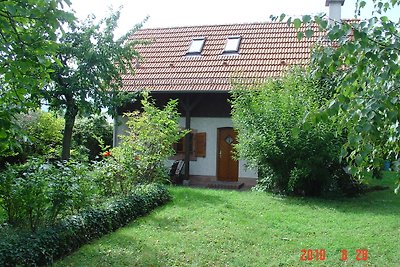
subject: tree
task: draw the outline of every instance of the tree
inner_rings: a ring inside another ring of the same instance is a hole
[[[12,136],[16,128],[12,121],[14,114],[27,111],[32,108],[37,108],[39,105],[39,90],[50,80],[51,64],[56,61],[54,56],[58,46],[56,42],[56,32],[61,29],[61,24],[74,19],[73,15],[62,10],[64,4],[70,4],[69,0],[9,0],[7,1],[0,1],[0,152],[3,154],[8,151],[12,150],[15,145]]]
[[[128,70],[133,71],[132,65],[133,59],[139,57],[138,53],[133,49],[135,42],[129,40],[130,35],[142,25],[137,25],[125,35],[115,41],[114,33],[120,13],[116,12],[98,23],[94,22],[94,17],[88,19],[82,23],[75,23],[71,24],[68,31],[60,38],[57,54],[60,64],[53,64],[54,71],[51,76],[54,82],[45,87],[44,95],[52,108],[65,110],[65,123],[61,158],[66,161],[70,156],[71,139],[76,116],[79,114],[84,115],[89,113],[98,112],[105,107],[115,107],[120,95],[118,89],[121,84],[121,74]]]
[[[310,25],[315,22],[321,30],[326,31],[326,38],[312,54],[312,75],[326,81],[337,91],[333,100],[328,103],[322,112],[314,114],[316,120],[335,117],[341,126],[339,131],[347,133],[347,140],[342,149],[341,156],[349,162],[352,173],[362,178],[366,172],[371,172],[382,167],[383,160],[390,160],[395,171],[399,172],[400,136],[400,61],[399,57],[400,47],[400,21],[392,21],[384,15],[386,11],[400,7],[400,0],[373,0],[374,10],[371,18],[365,20],[345,21],[338,23],[329,23],[320,16],[305,16],[301,19],[294,19],[293,24],[299,31],[299,38],[313,35]],[[358,16],[366,5],[366,1],[358,0],[355,12]],[[292,23],[292,19],[288,19],[288,23]],[[285,19],[283,14],[280,19]]]

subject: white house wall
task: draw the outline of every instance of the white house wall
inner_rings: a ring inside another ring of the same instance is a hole
[[[115,120],[114,121],[114,134],[113,132],[114,138],[114,146],[118,146],[121,140],[120,136],[126,134],[126,132],[128,129],[127,124],[126,126],[127,118],[128,117],[122,116],[117,116],[119,117]]]

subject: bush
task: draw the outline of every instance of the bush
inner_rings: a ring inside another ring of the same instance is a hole
[[[14,165],[8,165],[6,169],[0,173],[0,206],[5,210],[7,217],[7,222],[15,227],[29,227],[33,232],[40,226],[46,223],[54,223],[60,214],[64,215],[73,213],[87,206],[90,202],[95,190],[94,184],[85,177],[88,170],[87,165],[71,162],[54,164],[46,162],[42,159],[31,159],[24,164]]]
[[[51,227],[43,229],[34,234],[24,235],[17,238],[12,238],[0,240],[0,266],[15,266],[19,265],[28,266],[41,266],[51,264],[57,259],[70,253],[91,240],[98,238],[127,224],[132,220],[138,217],[146,214],[156,207],[165,203],[170,199],[169,193],[165,187],[158,185],[153,184],[139,187],[128,196],[118,200],[113,201],[101,207],[94,209],[89,209],[77,215],[72,216]]]
[[[332,189],[335,182],[335,174],[344,167],[339,161],[339,157],[343,140],[336,132],[336,126],[334,121],[320,122],[304,121],[306,114],[318,110],[325,101],[328,94],[321,85],[310,79],[300,70],[294,70],[281,78],[269,81],[259,88],[239,88],[233,91],[232,110],[234,125],[238,132],[238,143],[236,147],[239,157],[246,159],[249,165],[259,170],[259,176],[263,187],[287,194],[306,195],[319,195]],[[349,175],[345,174],[346,179],[350,184],[351,179]]]
[[[121,136],[122,141],[117,147],[112,149],[105,165],[111,166],[111,171],[107,173],[107,168],[98,171],[98,174],[105,184],[115,186],[108,191],[120,191],[126,186],[133,185],[136,183],[150,183],[158,181],[164,181],[168,179],[168,171],[165,167],[165,161],[175,153],[172,145],[185,135],[186,131],[181,130],[179,124],[179,114],[177,111],[177,100],[170,100],[163,109],[158,109],[145,92],[141,102],[143,110],[125,114],[128,119],[126,124],[128,128],[126,134]],[[100,168],[104,165],[100,164]]]
[[[90,174],[93,178],[97,185],[99,192],[101,196],[108,196],[125,195],[131,191],[138,182],[139,178],[135,176],[135,171],[132,171],[125,169],[130,166],[135,166],[132,162],[127,166],[125,166],[121,163],[114,157],[108,156],[101,161],[93,163],[93,170]]]
[[[150,99],[146,92],[141,103],[144,110],[139,113],[138,111],[126,114],[128,118],[127,125],[128,129],[128,134],[122,137],[122,144],[114,150],[114,155],[125,167],[145,181],[149,182],[153,182],[157,179],[168,178],[168,173],[165,167],[165,161],[175,153],[172,146],[187,133],[180,130],[179,119],[179,114],[177,111],[177,100],[170,100],[163,109],[158,109]]]
[[[19,146],[19,150],[15,152],[12,156],[0,157],[0,169],[4,167],[6,163],[24,163],[28,158],[37,157],[44,157],[49,160],[58,160],[60,157],[62,144],[64,125],[64,119],[58,116],[53,112],[47,112],[39,110],[26,114],[19,114],[16,119],[17,126],[23,130],[25,135],[15,137]],[[104,147],[111,147],[113,135],[112,128],[105,115],[92,115],[87,118],[81,118],[77,119],[74,129],[71,156],[75,160],[84,162],[96,159]]]
[[[271,168],[267,167],[266,167],[262,170],[262,174],[259,170],[258,176],[259,174],[259,177],[257,181],[257,183],[253,188],[252,186],[252,191],[266,192],[274,189],[274,182],[276,179],[276,177],[274,177],[274,173]]]
[[[86,118],[81,118],[77,119],[74,127],[73,140],[73,146],[72,157],[76,156],[76,154],[80,153],[88,157],[89,160],[96,160],[99,156],[103,148],[112,146],[113,138],[113,130],[111,124],[107,120],[106,115],[92,115]],[[77,153],[73,152],[77,151]]]
[[[23,163],[30,157],[39,157],[44,156],[49,159],[53,159],[58,158],[61,150],[62,140],[63,136],[62,133],[64,126],[64,120],[56,115],[55,113],[38,110],[27,114],[18,114],[15,120],[16,125],[23,130],[24,135],[14,136],[19,146],[19,150],[13,156],[5,157],[0,157],[0,168],[4,166],[6,162],[13,163]]]

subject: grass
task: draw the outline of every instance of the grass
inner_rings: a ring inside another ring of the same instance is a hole
[[[310,266],[398,266],[400,246],[398,239],[400,235],[400,197],[393,193],[393,179],[387,176],[383,183],[392,185],[390,190],[372,192],[358,198],[334,200],[281,197],[263,193],[182,188],[171,188],[174,200],[145,217],[114,233],[83,247],[77,252],[61,261],[57,262],[54,266]],[[326,261],[300,261],[301,249],[326,249]],[[368,261],[356,261],[356,249],[368,249]],[[341,261],[341,249],[348,250],[348,261]]]

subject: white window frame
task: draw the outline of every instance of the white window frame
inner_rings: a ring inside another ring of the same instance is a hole
[[[193,38],[190,46],[187,52],[187,54],[198,54],[200,55],[203,49],[205,42],[206,38],[204,37],[195,37],[197,38]]]
[[[226,40],[224,51],[224,53],[237,53],[239,52],[239,48],[241,41],[241,36],[229,36]]]

